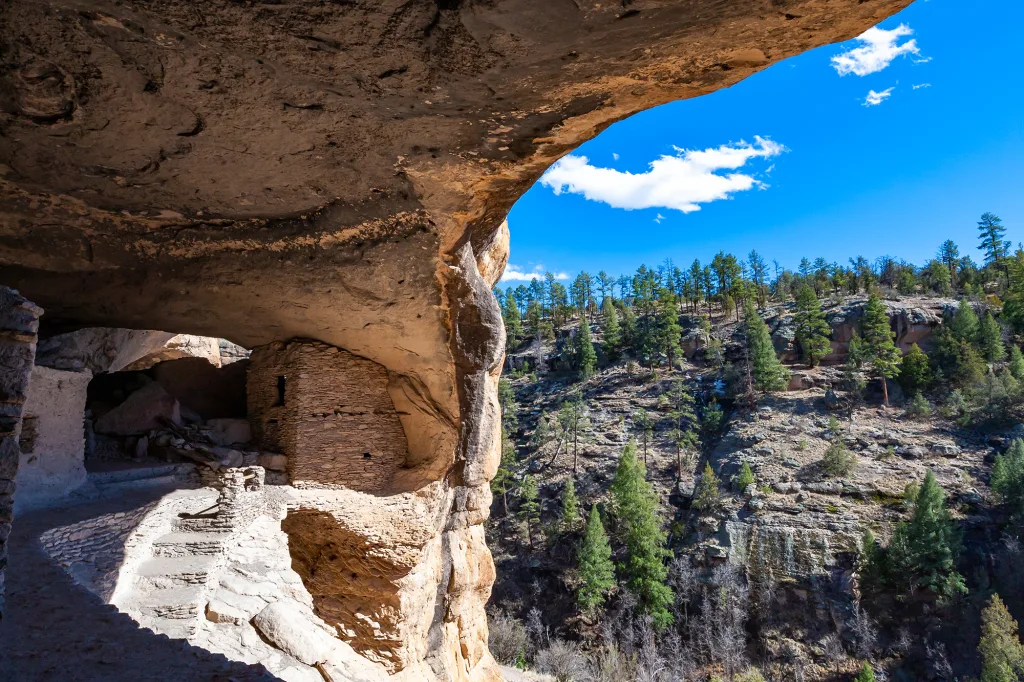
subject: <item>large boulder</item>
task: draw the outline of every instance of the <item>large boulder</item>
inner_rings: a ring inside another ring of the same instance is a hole
[[[149,431],[165,428],[166,422],[181,425],[180,405],[177,400],[169,394],[157,383],[151,382],[134,392],[122,403],[103,415],[96,421],[94,430],[98,433],[123,436],[144,434]]]
[[[207,421],[208,436],[218,445],[225,446],[249,443],[252,439],[251,425],[247,419],[231,418],[215,418]]]
[[[316,625],[312,618],[312,613],[305,612],[297,602],[277,601],[267,606],[253,618],[253,625],[273,645],[303,663],[311,666],[328,660],[338,640]]]

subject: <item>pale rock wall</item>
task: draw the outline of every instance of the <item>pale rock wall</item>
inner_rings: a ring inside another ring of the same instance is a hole
[[[35,355],[39,316],[44,312],[13,290],[0,286],[0,620],[3,616],[5,575],[8,554],[7,543],[14,514],[14,502],[15,480],[20,460],[19,439],[22,415]]]
[[[247,400],[255,434],[265,449],[277,450],[288,456],[290,480],[296,485],[343,486],[364,492],[380,492],[387,488],[397,469],[405,464],[408,451],[405,433],[388,391],[389,379],[384,366],[320,342],[292,342],[287,344],[277,343],[258,348],[252,355],[247,384]]]
[[[32,424],[32,434],[22,431],[20,464],[16,481],[18,494],[15,507],[17,512],[54,502],[66,496],[87,481],[84,460],[84,430],[83,421],[88,385],[92,375],[90,371],[80,372],[66,371],[37,366],[32,369],[23,415],[24,425]]]
[[[246,351],[230,342],[212,337],[151,330],[102,327],[90,327],[50,337],[39,343],[36,364],[59,369],[78,371],[88,370],[97,373],[147,369],[162,361],[190,357],[204,358],[216,367],[244,358]]]

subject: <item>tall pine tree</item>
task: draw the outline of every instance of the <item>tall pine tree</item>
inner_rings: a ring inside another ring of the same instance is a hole
[[[615,587],[614,565],[611,559],[611,549],[598,508],[594,504],[590,511],[584,536],[578,553],[579,585],[576,592],[577,602],[585,614],[592,615],[604,602],[608,594]]]
[[[561,497],[561,509],[559,521],[562,533],[573,533],[578,529],[580,520],[579,502],[572,477],[568,477],[563,486]]]
[[[748,299],[744,305],[744,324],[748,357],[753,388],[762,392],[779,391],[785,389],[789,379],[789,373],[779,360],[776,354],[768,327],[758,314],[752,300]]]
[[[1010,242],[1003,239],[1007,229],[1002,225],[1000,217],[986,211],[978,222],[979,242],[979,248],[985,255],[985,265],[994,267],[1002,271],[1007,278],[1007,284],[1009,277],[1005,261],[1009,254]]]
[[[656,628],[662,630],[674,621],[669,608],[674,602],[673,591],[666,585],[667,569],[665,562],[672,554],[665,546],[666,538],[658,512],[658,498],[647,481],[644,465],[636,458],[636,445],[632,441],[623,449],[611,488],[614,498],[616,515],[626,548],[626,559],[621,568],[630,590],[636,597],[643,611],[651,616]]]
[[[603,349],[609,360],[617,360],[622,341],[620,327],[618,320],[618,315],[613,301],[611,297],[605,297],[602,304],[601,328],[603,339]]]
[[[831,352],[831,346],[830,341],[831,329],[821,308],[820,302],[813,288],[805,285],[799,288],[796,293],[796,339],[802,351],[805,361],[812,367],[817,366],[823,358]]]
[[[597,364],[597,357],[590,334],[589,324],[584,317],[581,322],[575,338],[575,363],[580,375],[583,380],[589,379],[595,373]]]
[[[897,377],[901,368],[902,355],[894,343],[894,334],[891,330],[889,316],[885,306],[876,294],[872,293],[865,307],[862,323],[862,338],[864,359],[871,375],[881,380],[884,404],[888,407],[888,398],[887,379]]]
[[[1018,626],[998,594],[993,594],[981,615],[982,621],[982,633],[978,649],[982,659],[982,670],[980,682],[1020,682],[1024,673],[1024,649],[1018,635]]]
[[[986,311],[980,322],[978,330],[978,342],[982,356],[988,362],[992,363],[1001,361],[1007,356],[1002,335],[1002,329],[990,311]]]
[[[535,480],[531,474],[526,474],[521,484],[519,493],[520,499],[519,517],[525,526],[526,533],[531,549],[535,546],[535,536],[540,526],[540,509],[538,488]]]
[[[908,581],[910,589],[925,588],[943,599],[951,599],[967,591],[962,576],[956,571],[956,562],[961,546],[960,533],[947,508],[945,492],[938,484],[933,473],[928,471],[922,484],[914,499],[911,519],[898,525],[893,534],[887,554],[890,571],[895,580]]]
[[[666,355],[669,368],[674,368],[678,359],[682,356],[681,340],[682,329],[679,323],[677,298],[673,292],[664,288],[659,290],[659,295],[657,325],[657,344],[660,351]]]
[[[1024,521],[1024,441],[1015,438],[1005,454],[997,455],[994,462],[990,479],[990,486],[997,500],[1008,507],[1013,515],[1015,520],[1019,522]]]

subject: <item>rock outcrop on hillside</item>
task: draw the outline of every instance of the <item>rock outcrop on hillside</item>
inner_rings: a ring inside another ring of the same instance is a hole
[[[439,605],[417,651],[422,669],[440,680],[496,680],[498,672],[487,652],[482,603],[488,593],[487,552],[481,531],[498,456],[496,386],[504,339],[497,307],[489,292],[508,259],[507,211],[552,162],[615,121],[656,105],[725,88],[771,63],[825,43],[850,38],[909,4],[910,0],[805,0],[690,3],[654,0],[633,3],[449,2],[322,3],[304,0],[270,3],[96,2],[78,6],[55,1],[15,0],[0,8],[0,48],[7,57],[0,69],[0,280],[46,308],[46,335],[91,326],[165,330],[227,339],[248,348],[299,337],[319,340],[378,363],[388,370],[392,398],[402,412],[410,452],[441,442],[436,479],[415,492],[446,511],[434,528],[440,557],[429,579]]]
[[[897,345],[905,352],[916,343],[925,350],[929,350],[932,335],[938,326],[955,311],[957,303],[954,299],[905,297],[898,300],[884,300]],[[838,364],[845,360],[853,332],[859,328],[867,298],[860,296],[824,302],[822,307],[831,330],[832,353],[821,360],[825,364]],[[783,362],[795,363],[800,361],[800,350],[796,340],[795,304],[791,303],[781,309],[773,308],[762,313],[772,333],[772,337],[776,350]]]

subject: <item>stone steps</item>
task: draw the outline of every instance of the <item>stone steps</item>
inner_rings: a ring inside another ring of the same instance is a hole
[[[218,564],[216,557],[205,554],[205,556],[191,556],[159,557],[148,560],[139,567],[138,571],[139,587],[149,587],[159,590],[196,585],[205,585],[208,581],[211,572],[215,570]]]
[[[142,595],[130,605],[131,610],[139,614],[143,619],[141,623],[159,633],[165,632],[161,626],[165,620],[177,621],[193,619],[197,621],[202,611],[204,592],[201,586],[189,586],[166,589],[158,589],[146,594]]]
[[[185,639],[197,634],[208,597],[208,584],[219,568],[226,543],[231,533],[209,532],[210,519],[175,519],[172,531],[157,538],[152,545],[151,556],[139,566],[127,606],[143,626],[172,638]]]
[[[166,534],[156,539],[153,544],[153,554],[157,557],[173,557],[203,555],[216,555],[222,552],[229,534],[220,532],[200,532],[179,531]]]

